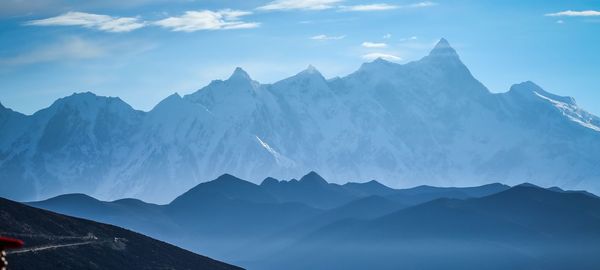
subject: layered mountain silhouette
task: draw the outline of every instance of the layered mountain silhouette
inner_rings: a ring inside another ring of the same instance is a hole
[[[332,182],[341,183],[349,180],[380,179],[390,187],[407,187],[425,184],[439,186],[474,186],[492,182],[516,184],[531,180],[540,185],[599,192],[600,119],[578,107],[573,98],[553,95],[532,82],[517,83],[506,93],[492,93],[473,76],[446,40],[442,39],[426,57],[406,64],[396,64],[380,59],[362,65],[357,71],[341,78],[325,79],[314,66],[273,84],[260,84],[239,67],[227,80],[216,80],[194,93],[184,96],[172,94],[147,112],[137,111],[118,98],[97,96],[92,93],[79,93],[57,100],[50,106],[31,115],[23,115],[0,105],[0,172],[1,196],[21,200],[39,200],[66,193],[85,193],[104,200],[132,197],[155,203],[165,203],[197,184],[229,173],[257,183],[268,176],[286,180],[314,169]],[[264,185],[276,189],[301,189],[305,183],[275,184],[268,180]],[[313,194],[311,206],[321,206],[323,194]],[[335,197],[341,202],[349,198]]]
[[[600,260],[596,255],[600,250],[600,215],[600,202],[598,198],[579,193],[565,193],[548,190],[530,185],[521,185],[486,197],[463,200],[451,199],[439,199],[369,220],[350,219],[338,221],[320,229],[274,256],[265,269],[273,269],[285,265],[290,269],[328,269],[332,267],[348,269],[364,269],[370,267],[377,269],[588,269],[594,269],[600,265]],[[312,258],[307,261],[300,258]]]
[[[9,251],[9,269],[187,269],[224,270],[237,270],[241,268],[217,261],[125,229],[114,226],[62,215],[28,206],[12,201],[0,198],[0,235],[16,237],[25,241],[25,246],[20,250]],[[69,202],[74,203],[89,203],[92,198],[79,196],[71,196]],[[90,204],[80,205],[80,209],[101,209]],[[105,211],[96,214],[101,215],[109,213]],[[68,198],[58,198],[63,201]]]
[[[265,179],[260,185],[226,174],[208,182],[200,184],[179,196],[169,204],[157,205],[129,199],[106,202],[78,194],[65,195],[29,204],[46,209],[123,226],[220,260],[227,261],[251,269],[363,269],[370,267],[381,269],[560,269],[570,266],[579,269],[592,269],[600,263],[594,254],[600,251],[600,199],[591,193],[553,188],[546,189],[530,184],[523,184],[512,187],[500,184],[491,184],[475,187],[441,187],[423,186],[407,189],[392,189],[375,181],[341,184],[329,183],[314,171],[297,180]]]

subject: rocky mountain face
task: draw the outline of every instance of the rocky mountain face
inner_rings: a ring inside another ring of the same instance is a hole
[[[442,39],[430,53],[420,60],[404,64],[391,63],[380,59],[362,65],[357,71],[342,78],[326,79],[312,66],[294,76],[272,84],[260,84],[238,67],[228,80],[217,80],[192,94],[181,97],[177,94],[168,97],[149,112],[137,111],[118,98],[102,97],[89,93],[81,93],[60,99],[50,106],[31,115],[23,115],[0,106],[0,166],[1,196],[19,200],[35,200],[66,193],[81,192],[103,199],[130,197],[163,203],[197,184],[227,173],[257,182],[268,176],[289,180],[314,169],[333,182],[376,179],[389,186],[402,187],[421,185],[465,186],[496,182],[512,184],[528,181],[541,185],[600,192],[600,119],[578,107],[573,98],[553,95],[530,81],[515,85],[506,93],[492,93],[473,76],[446,40]]]

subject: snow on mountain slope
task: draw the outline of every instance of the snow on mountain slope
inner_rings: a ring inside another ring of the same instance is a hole
[[[543,185],[600,192],[600,119],[578,107],[573,98],[552,95],[530,81],[515,85],[508,92],[495,94],[475,79],[446,40],[442,39],[429,54],[420,60],[404,64],[393,63],[380,59],[364,64],[355,72],[345,77],[327,80],[312,66],[291,77],[272,84],[260,84],[238,67],[227,80],[216,80],[194,93],[183,97],[175,94],[165,99],[149,112],[136,111],[117,98],[98,97],[90,93],[77,94],[59,100],[48,108],[28,117],[0,107],[0,180],[11,188],[0,190],[0,196],[24,200],[33,200],[69,192],[84,192],[103,199],[135,197],[155,202],[166,202],[198,183],[228,173],[258,182],[268,176],[292,178],[313,170],[334,181],[377,179],[387,185],[401,187],[425,184],[436,185],[476,185],[492,182],[517,183],[528,181]]]
[[[0,162],[0,177],[3,181],[3,196],[20,198],[17,194],[27,197],[48,194],[58,194],[74,190],[87,190],[98,185],[101,175],[129,157],[127,154],[116,150],[129,147],[128,138],[138,130],[143,113],[132,109],[129,105],[117,98],[100,97],[90,93],[81,93],[57,100],[51,106],[23,119],[13,127],[4,130],[19,129],[18,139],[1,143],[9,147],[3,147]]]
[[[0,130],[3,132],[0,132],[0,149],[6,149],[10,147],[11,143],[15,141],[24,131],[24,122],[28,120],[25,115],[19,113],[5,107],[0,103]]]

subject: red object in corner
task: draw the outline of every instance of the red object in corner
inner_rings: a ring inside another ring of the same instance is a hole
[[[7,249],[13,249],[22,247],[24,244],[25,243],[21,240],[12,238],[2,237],[0,237],[0,250]]]

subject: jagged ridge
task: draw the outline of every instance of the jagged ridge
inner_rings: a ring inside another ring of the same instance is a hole
[[[516,85],[507,93],[493,94],[475,79],[446,40],[441,40],[427,57],[407,64],[398,64],[379,59],[362,65],[359,70],[342,78],[327,80],[313,67],[273,84],[260,84],[238,67],[228,80],[216,80],[193,94],[170,96],[149,112],[136,111],[118,98],[98,97],[91,93],[77,94],[60,100],[29,117],[0,109],[0,178],[4,187],[0,195],[25,201],[71,192],[84,192],[104,199],[135,197],[156,202],[166,202],[196,184],[228,172],[256,182],[269,176],[288,178],[314,170],[321,172],[327,179],[340,182],[363,179],[377,179],[390,186],[398,187],[425,184],[450,186],[457,185],[473,185],[495,181],[512,184],[526,181],[551,186],[600,192],[598,164],[600,160],[600,120],[577,106],[574,99],[550,94],[531,82]]]

